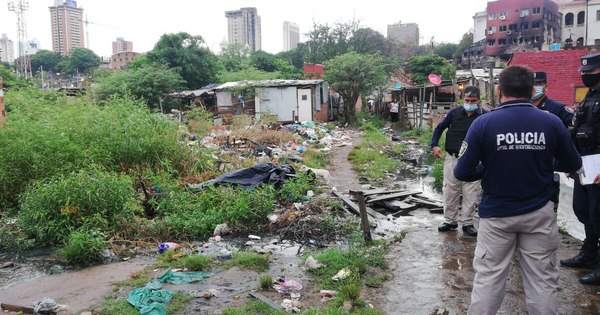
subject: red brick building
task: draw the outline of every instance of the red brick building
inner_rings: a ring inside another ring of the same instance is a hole
[[[557,4],[551,0],[500,0],[487,2],[487,14],[485,48],[485,54],[488,56],[497,56],[503,54],[509,54],[516,51],[547,50],[548,45],[555,43],[560,43],[561,31],[561,26],[559,8]]]
[[[548,80],[547,95],[551,98],[570,106],[576,105],[576,89],[584,87],[578,69],[580,65],[580,57],[589,53],[584,49],[577,50],[564,50],[536,52],[515,52],[508,65],[526,65],[536,72],[541,71],[546,72]]]

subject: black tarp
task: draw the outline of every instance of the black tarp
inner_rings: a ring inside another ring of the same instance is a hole
[[[276,188],[280,188],[288,177],[294,176],[295,172],[294,168],[290,165],[277,165],[269,163],[260,163],[248,168],[236,170],[222,175],[212,180],[197,184],[188,184],[187,187],[193,190],[201,190],[208,186],[215,186],[227,184],[237,185],[245,189],[252,189],[264,183],[272,185]]]

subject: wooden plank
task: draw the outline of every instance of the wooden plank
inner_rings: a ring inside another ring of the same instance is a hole
[[[259,300],[262,302],[267,304],[273,308],[277,310],[284,310],[283,307],[269,299],[265,296],[257,292],[250,292],[249,294],[250,296]]]
[[[386,193],[387,189],[385,188],[374,188],[376,189],[371,189],[363,191],[363,194],[365,197],[376,194],[381,194]]]
[[[380,197],[372,199],[367,201],[367,203],[371,203],[388,200],[394,199],[398,199],[404,197],[411,196],[422,193],[423,192],[417,191],[404,191],[402,192],[393,194]]]
[[[392,201],[388,201],[380,202],[376,203],[382,206],[395,211],[413,209],[417,207],[415,204],[407,203],[403,201],[398,200],[394,200]]]
[[[412,196],[411,195],[410,200],[405,200],[407,201],[419,203],[421,205],[427,207],[431,207],[436,208],[443,207],[443,204],[440,202],[430,200],[430,199]]]
[[[362,192],[359,192],[355,194],[359,206],[361,221],[361,227],[363,231],[363,235],[364,239],[368,244],[372,243],[372,238],[370,230],[370,225],[368,219],[367,210],[366,205],[365,198]]]
[[[350,209],[353,213],[360,216],[360,211],[358,205],[357,205],[352,201],[348,198],[344,196],[344,195],[337,191],[333,191],[333,194],[337,197],[341,199]]]
[[[3,303],[1,303],[0,306],[2,309],[3,310],[13,312],[21,312],[25,314],[34,314],[34,309],[31,307],[22,306],[9,304]]]

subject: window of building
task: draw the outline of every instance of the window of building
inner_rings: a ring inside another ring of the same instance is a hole
[[[506,39],[502,38],[504,39],[499,39],[498,41],[498,45],[501,46],[507,45],[506,44]]]
[[[529,25],[528,26],[528,22],[524,22],[520,24],[520,28],[521,30],[526,29],[528,29]]]
[[[494,26],[492,26],[488,28],[488,32],[491,33],[495,33],[496,29],[496,27]]]
[[[579,46],[583,46],[583,41],[584,41],[583,37],[579,37],[576,42],[576,45]]]
[[[600,49],[600,39],[596,39],[595,38],[594,43],[596,49]]]
[[[540,7],[536,7],[532,9],[532,14],[539,14],[541,13],[541,9]]]
[[[507,18],[507,12],[500,12],[499,17],[499,18],[503,20]]]
[[[585,23],[585,13],[584,11],[580,11],[577,15],[577,24],[580,25],[581,25]]]
[[[520,17],[530,16],[529,15],[529,9],[521,9],[520,12]]]
[[[518,29],[518,24],[510,24],[509,26],[509,30],[513,31],[517,31]]]
[[[495,40],[488,40],[488,46],[494,46],[495,44]]]
[[[512,43],[515,44],[518,42],[518,38],[517,37],[513,37],[512,39]]]
[[[489,13],[488,15],[488,19],[491,20],[495,20],[496,18],[496,14],[494,13]]]
[[[507,28],[507,27],[506,25],[503,25],[499,26],[499,31],[502,32],[506,32]]]
[[[597,10],[596,13],[596,21],[600,21],[600,10]]]
[[[537,22],[532,22],[531,28],[540,28],[541,24],[538,20]]]
[[[565,16],[565,26],[572,26],[574,23],[574,14],[572,13],[567,13]]]

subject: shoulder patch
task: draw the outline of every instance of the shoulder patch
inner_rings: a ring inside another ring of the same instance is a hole
[[[574,113],[574,112],[573,108],[572,108],[568,106],[564,106],[565,111],[567,111],[569,113]]]
[[[465,152],[467,149],[468,145],[466,141],[463,141],[461,147],[459,151],[458,157],[460,158]]]

